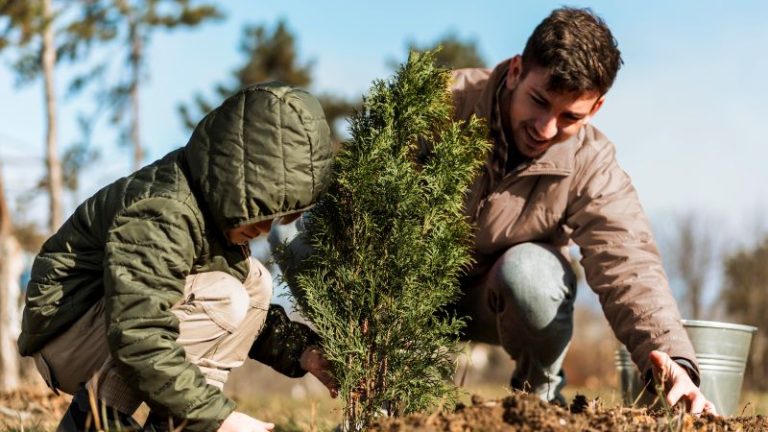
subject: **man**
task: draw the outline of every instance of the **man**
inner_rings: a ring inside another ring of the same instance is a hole
[[[628,347],[634,360],[649,382],[653,371],[664,380],[670,405],[683,399],[692,413],[715,410],[698,389],[699,375],[694,351],[681,323],[648,223],[628,176],[618,167],[613,144],[588,123],[600,108],[621,64],[620,53],[608,26],[588,9],[557,8],[534,30],[522,54],[505,61],[492,70],[468,69],[455,71],[452,89],[457,119],[464,120],[474,114],[487,121],[494,147],[482,172],[473,185],[467,198],[466,213],[475,228],[475,266],[463,282],[464,294],[458,305],[460,314],[471,317],[466,333],[468,338],[501,345],[518,363],[511,382],[514,388],[527,389],[550,401],[563,401],[560,389],[566,383],[561,367],[572,333],[576,279],[561,251],[573,240],[581,249],[587,282],[599,297],[606,316],[618,339]]]
[[[317,336],[305,326],[289,321],[281,307],[271,306],[272,278],[264,266],[250,256],[248,241],[269,231],[272,223],[289,222],[311,207],[328,184],[331,159],[329,128],[317,99],[305,92],[275,82],[243,89],[205,117],[197,127],[188,144],[152,164],[104,188],[83,203],[55,235],[44,244],[33,265],[19,345],[21,355],[32,356],[49,387],[75,395],[59,427],[59,431],[141,429],[130,416],[143,400],[152,410],[143,430],[171,430],[180,426],[190,431],[270,431],[274,425],[235,411],[235,403],[221,392],[230,370],[241,365],[247,356],[259,360],[290,376],[300,376],[309,370],[335,392],[334,383],[325,371],[327,364],[316,347]],[[99,400],[89,402],[89,393]]]

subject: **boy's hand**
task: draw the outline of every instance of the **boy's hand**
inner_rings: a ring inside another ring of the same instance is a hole
[[[329,372],[330,366],[329,362],[324,357],[321,349],[317,346],[310,346],[305,349],[300,358],[300,364],[302,368],[313,375],[328,388],[331,397],[335,399],[338,395],[338,384],[334,377]]]
[[[652,351],[650,355],[650,359],[653,365],[656,376],[661,378],[664,382],[664,387],[667,391],[666,398],[667,402],[672,406],[676,404],[681,400],[685,400],[687,411],[697,415],[704,413],[718,415],[713,403],[707,400],[701,391],[693,382],[685,369],[680,365],[670,358],[669,354],[659,351]]]
[[[268,423],[251,417],[245,414],[235,411],[230,414],[219,427],[218,432],[268,432],[272,431],[275,427],[273,423]]]

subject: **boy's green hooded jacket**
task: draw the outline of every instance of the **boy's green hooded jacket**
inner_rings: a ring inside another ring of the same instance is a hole
[[[109,349],[125,376],[130,376],[151,408],[188,420],[188,430],[216,430],[235,405],[216,388],[208,384],[198,368],[186,360],[183,348],[176,342],[180,326],[170,307],[181,300],[187,274],[219,270],[245,280],[249,251],[243,246],[229,244],[223,233],[227,229],[310,208],[329,183],[332,153],[328,125],[318,101],[306,92],[275,82],[243,89],[205,117],[196,128],[188,144],[152,164],[104,188],[79,206],[58,232],[44,244],[33,265],[19,344],[21,355],[30,356],[71,325],[100,299],[105,299]],[[295,329],[274,328],[287,325],[278,310],[270,310],[267,326],[249,354],[285,372],[297,374],[295,365],[285,364],[298,350],[289,343],[302,343],[284,335],[298,335]]]

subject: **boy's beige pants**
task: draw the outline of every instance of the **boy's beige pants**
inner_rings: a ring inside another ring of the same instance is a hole
[[[210,272],[190,275],[186,280],[183,300],[172,307],[172,311],[180,320],[180,335],[177,341],[185,348],[187,360],[197,365],[206,377],[209,384],[221,388],[226,381],[230,370],[243,364],[254,340],[264,325],[272,293],[272,276],[259,261],[250,257],[250,272],[244,284],[225,272]],[[37,368],[50,387],[71,394],[75,392],[80,384],[86,382],[90,390],[96,390],[100,399],[109,406],[127,414],[133,413],[143,400],[117,371],[107,344],[103,300],[101,300],[69,329],[54,339],[34,356]]]

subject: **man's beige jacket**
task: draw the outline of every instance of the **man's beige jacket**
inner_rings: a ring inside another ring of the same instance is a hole
[[[474,249],[476,259],[475,274],[482,273],[509,247],[524,242],[538,242],[566,247],[571,239],[580,247],[587,283],[597,293],[606,317],[619,340],[628,347],[634,361],[643,372],[650,370],[649,353],[653,350],[666,351],[671,357],[687,359],[698,370],[692,346],[681,323],[681,317],[672,295],[648,221],[629,178],[616,162],[614,145],[596,128],[587,124],[571,139],[553,146],[541,156],[504,175],[493,173],[491,151],[482,172],[475,181],[467,197],[466,212],[475,228]],[[493,69],[462,69],[454,72],[452,87],[456,119],[467,120],[472,115],[488,120],[495,102],[495,90],[500,80],[505,79],[506,61]]]

